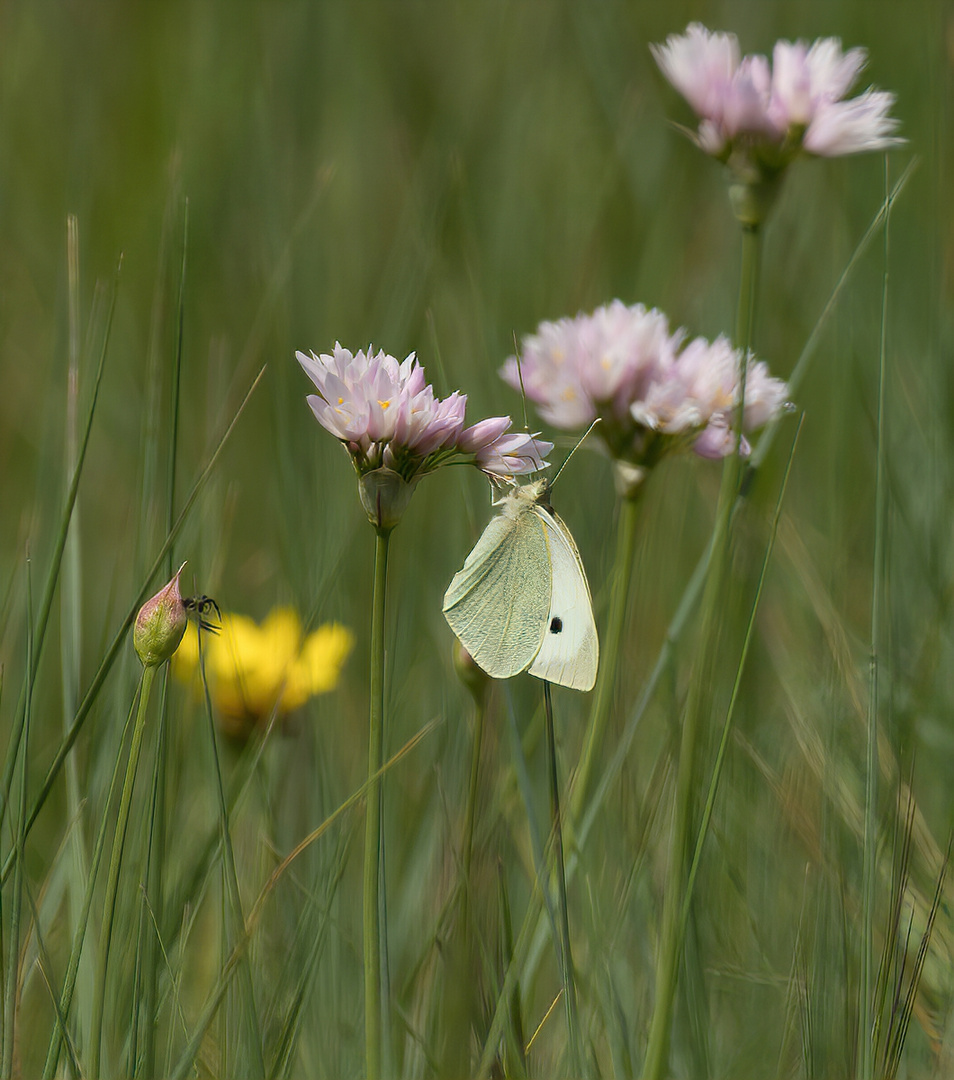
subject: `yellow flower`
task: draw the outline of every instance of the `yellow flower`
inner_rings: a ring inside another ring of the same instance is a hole
[[[265,721],[275,709],[280,717],[300,707],[311,697],[335,689],[344,663],[355,642],[351,631],[337,623],[324,624],[303,639],[300,618],[291,608],[275,608],[260,626],[247,616],[223,613],[219,635],[206,634],[203,639],[203,650],[211,699],[226,722],[225,727],[230,734],[247,734],[256,723]],[[197,679],[199,657],[197,628],[192,623],[175,656],[174,671],[183,680]]]

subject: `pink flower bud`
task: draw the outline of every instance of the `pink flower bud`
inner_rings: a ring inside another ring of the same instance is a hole
[[[134,631],[134,643],[138,656],[145,667],[158,666],[170,658],[177,649],[185,631],[188,617],[179,588],[179,579],[185,564],[184,562],[173,579],[162,589],[144,604],[137,615]]]

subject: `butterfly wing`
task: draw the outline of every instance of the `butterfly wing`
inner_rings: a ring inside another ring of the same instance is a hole
[[[506,678],[525,670],[538,653],[545,632],[550,604],[551,575],[545,526],[530,503],[517,509],[510,507],[490,522],[461,569],[451,582],[444,597],[443,612],[454,633],[479,666],[494,678]]]
[[[552,582],[550,605],[542,643],[529,669],[530,674],[554,683],[585,691],[592,689],[597,676],[599,649],[590,591],[578,550],[570,532],[560,517],[546,506],[536,504],[531,511],[542,524],[549,550]]]

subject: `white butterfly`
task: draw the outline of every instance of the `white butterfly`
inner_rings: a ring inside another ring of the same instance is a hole
[[[449,625],[478,665],[493,678],[506,678],[525,670],[544,680],[585,691],[595,685],[599,652],[590,591],[576,544],[566,526],[547,501],[550,487],[544,479],[511,489],[493,504],[502,510],[493,518],[446,591],[442,608]]]

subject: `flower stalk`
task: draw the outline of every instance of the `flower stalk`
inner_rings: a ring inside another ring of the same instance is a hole
[[[381,1076],[382,1054],[382,1025],[387,1005],[383,999],[380,906],[380,881],[382,826],[381,769],[383,765],[385,711],[384,698],[385,628],[388,554],[390,530],[381,529],[376,535],[372,609],[367,807],[364,864],[363,930],[364,946],[366,1069],[367,1080],[376,1080]]]
[[[511,476],[541,470],[553,445],[528,432],[508,433],[513,421],[507,416],[489,418],[464,428],[466,396],[456,391],[443,400],[436,396],[413,352],[402,362],[382,351],[352,352],[336,343],[332,353],[296,353],[296,358],[317,391],[306,399],[319,423],[343,444],[357,476],[360,501],[376,534],[372,612],[367,805],[364,862],[363,924],[365,999],[366,1075],[373,1080],[382,1074],[382,1040],[389,1027],[388,993],[384,980],[387,935],[381,881],[383,860],[381,768],[383,764],[384,728],[385,624],[389,535],[406,510],[416,485],[422,477],[451,462],[464,460],[489,474]]]

